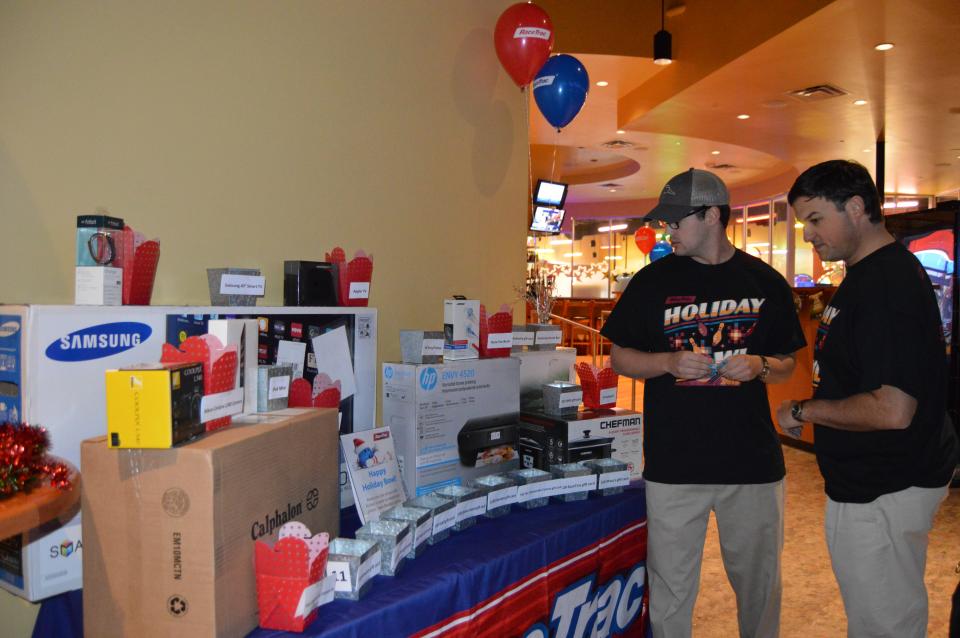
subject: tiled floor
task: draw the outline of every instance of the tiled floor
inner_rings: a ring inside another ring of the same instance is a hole
[[[831,568],[823,532],[825,499],[822,480],[813,454],[785,446],[784,451],[787,469],[786,523],[783,562],[784,586],[781,621],[781,637],[835,638],[846,636],[846,621],[841,598]],[[960,560],[960,489],[953,489],[939,510],[930,540],[926,577],[930,602],[928,631],[931,638],[947,637],[952,594],[960,576],[954,571]],[[699,596],[694,612],[694,637],[699,638],[730,638],[738,635],[735,597],[724,572],[720,554],[715,520],[711,517],[705,545]],[[630,408],[632,382],[621,377],[618,405]],[[642,384],[636,384],[636,406],[642,406]]]

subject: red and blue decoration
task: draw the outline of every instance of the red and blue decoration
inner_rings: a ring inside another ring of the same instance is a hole
[[[494,43],[497,55],[503,67],[518,86],[522,89],[533,80],[537,73],[549,57],[553,47],[554,35],[552,23],[546,12],[536,4],[523,2],[512,5],[503,12],[497,22],[494,33]]]
[[[559,130],[571,122],[580,111],[586,99],[590,83],[588,74],[583,64],[575,57],[565,54],[561,54],[550,57],[537,74],[533,84],[534,97],[541,112],[550,124]]]
[[[46,455],[49,448],[49,435],[44,427],[5,423],[0,426],[0,500],[22,493],[26,493],[47,478],[51,485],[59,490],[69,490],[72,486],[69,476],[69,470],[63,463],[55,462]]]

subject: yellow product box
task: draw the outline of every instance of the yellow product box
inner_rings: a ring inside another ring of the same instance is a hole
[[[106,371],[107,441],[110,448],[168,448],[188,440],[204,432],[204,426],[201,420],[201,402],[203,395],[203,365],[199,363],[179,363],[175,364],[153,364]]]

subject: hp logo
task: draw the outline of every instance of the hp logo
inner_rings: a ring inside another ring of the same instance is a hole
[[[434,368],[430,367],[425,369],[421,372],[419,381],[422,389],[427,390],[431,390],[436,386],[438,379],[437,371]]]

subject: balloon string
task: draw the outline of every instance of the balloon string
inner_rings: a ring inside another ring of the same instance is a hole
[[[527,136],[528,174],[528,194],[527,203],[532,202],[533,196],[533,181],[532,158],[532,153],[530,127],[531,127],[530,118],[530,91],[526,90],[526,85],[520,88],[524,98],[523,101],[525,125],[528,132]],[[528,215],[530,210],[528,206]]]
[[[553,147],[553,154],[551,170],[550,175],[551,180],[554,181],[558,179],[556,175],[556,163],[558,151],[558,146],[560,131],[560,129],[557,129],[555,135]]]

